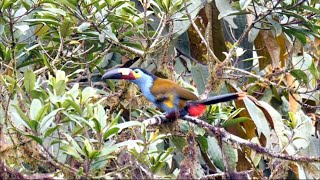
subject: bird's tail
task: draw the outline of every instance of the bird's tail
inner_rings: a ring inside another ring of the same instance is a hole
[[[206,99],[202,100],[192,101],[187,102],[187,104],[184,109],[184,112],[186,113],[180,113],[183,114],[183,115],[187,113],[191,116],[198,116],[202,115],[205,111],[206,107],[206,105],[210,105],[218,103],[225,102],[233,100],[240,100],[247,96],[245,92],[241,92],[239,93],[232,93],[226,94],[210,97]]]
[[[245,92],[241,92],[239,93],[232,93],[220,95],[210,97],[206,99],[202,100],[192,101],[192,103],[198,104],[209,105],[218,103],[225,102],[233,100],[240,100],[244,98],[247,94]]]

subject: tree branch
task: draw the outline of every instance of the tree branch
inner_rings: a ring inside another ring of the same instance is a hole
[[[315,162],[320,163],[320,156],[314,156],[310,157],[302,156],[290,155],[276,152],[261,146],[255,143],[246,140],[232,134],[228,132],[223,128],[214,126],[200,119],[189,116],[183,116],[185,117],[181,118],[183,120],[194,123],[200,127],[205,129],[208,134],[221,137],[222,141],[223,141],[237,149],[241,149],[245,147],[247,147],[251,149],[260,154],[273,158],[278,158],[284,160],[296,162],[301,162],[310,163]],[[142,122],[146,124],[147,125],[158,125],[168,121],[163,114],[158,116],[155,116],[151,118],[147,119]]]

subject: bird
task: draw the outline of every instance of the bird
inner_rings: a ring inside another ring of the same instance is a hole
[[[182,117],[186,115],[197,117],[201,116],[205,112],[207,104],[208,105],[219,103],[234,100],[240,100],[247,96],[245,92],[224,94],[223,95],[213,96],[203,100],[201,100],[192,92],[182,87],[177,83],[171,80],[158,77],[154,75],[148,71],[142,68],[136,67],[131,68],[119,68],[113,69],[109,71],[102,75],[102,80],[113,79],[120,79],[127,80],[137,85],[140,89],[142,93],[148,101],[152,102],[155,106],[165,111],[165,115],[166,119],[173,120]]]

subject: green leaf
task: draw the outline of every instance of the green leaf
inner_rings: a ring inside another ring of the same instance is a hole
[[[30,9],[32,5],[31,6],[31,2],[24,0],[23,0],[20,2],[24,5],[22,6],[26,8],[26,10],[29,10]],[[1,33],[0,32],[0,34],[1,34]]]
[[[287,33],[288,35],[292,35],[298,39],[303,45],[305,45],[307,41],[306,36],[302,33],[301,32],[303,31],[299,31],[292,28],[288,29],[284,28],[283,31]]]
[[[111,4],[112,8],[116,8],[126,3],[128,1],[122,0],[116,0],[118,1],[111,0],[112,3],[107,3],[110,4]]]
[[[135,11],[136,10],[129,6],[127,7],[123,7],[122,10],[129,14],[139,17],[138,13]]]
[[[4,32],[5,26],[4,25],[0,25],[0,35]],[[0,53],[1,51],[1,46],[0,48]]]
[[[2,9],[5,10],[6,9],[14,3],[14,1],[10,0],[3,0]]]
[[[299,69],[294,69],[290,71],[290,74],[298,80],[303,82],[304,84],[308,84],[308,80],[309,81],[307,76],[305,72]]]
[[[35,119],[34,120],[41,122],[44,117],[47,113],[49,109],[50,104],[48,102],[45,106],[41,106],[41,107],[37,114],[36,115]]]
[[[244,110],[244,108],[240,108],[236,109],[237,110],[230,112],[232,113],[228,115],[228,119],[231,119],[237,116],[240,112]]]
[[[231,119],[226,121],[222,124],[222,128],[223,126],[224,128],[230,126],[243,122],[247,120],[251,120],[249,118],[245,117],[238,117],[240,118]]]
[[[209,77],[208,67],[204,65],[200,64],[196,64],[196,65],[191,67],[191,69],[192,77],[195,83],[199,94],[202,94],[205,90],[205,86],[207,82],[207,78]]]
[[[46,99],[50,97],[45,93],[47,92],[42,89],[35,89],[31,91],[31,98],[34,99]]]
[[[94,115],[95,117],[98,121],[100,125],[100,129],[105,128],[106,126],[107,115],[104,109],[101,104],[98,104],[96,108],[94,108]]]
[[[224,165],[222,157],[221,147],[220,147],[216,138],[212,137],[207,137],[207,141],[209,146],[208,149],[207,153],[210,158],[216,167],[220,169],[220,170],[224,170]]]
[[[13,107],[14,107],[21,118],[23,121],[24,119],[24,121],[29,127],[30,128],[34,130],[36,130],[32,128],[31,122],[29,118],[23,113],[25,112],[22,112],[22,111],[19,106],[18,106],[14,104]]]
[[[136,121],[127,121],[129,122],[120,123],[122,124],[117,124],[116,127],[118,127],[120,130],[121,131],[126,128],[134,126],[142,126],[142,122]]]
[[[313,60],[312,63],[309,68],[310,73],[312,74],[315,79],[319,79],[319,75],[320,77],[319,72]]]
[[[80,126],[81,127],[83,127],[82,123],[87,125],[91,128],[93,128],[92,125],[88,122],[89,121],[80,116],[72,114],[66,113],[68,112],[63,111],[63,114],[67,116],[69,119],[70,120],[74,122]]]
[[[35,30],[34,31],[37,36],[41,37],[45,34],[50,30],[50,27],[48,25],[42,24],[38,24]]]
[[[57,109],[53,111],[52,111],[42,119],[41,118],[40,125],[40,133],[41,133],[45,132],[50,125],[51,125],[54,120],[54,116],[61,110],[64,108],[60,108],[58,109]]]
[[[96,90],[94,88],[90,87],[86,87],[85,90],[84,88],[81,94],[81,105],[85,104],[87,100],[90,100],[88,99],[92,97],[96,94]]]
[[[251,118],[254,122],[257,128],[259,138],[262,132],[266,138],[267,145],[269,143],[270,135],[270,130],[267,119],[266,118],[264,114],[261,109],[256,106],[252,101],[247,98],[244,98],[244,102],[247,110],[250,115]]]
[[[195,126],[194,131],[195,134],[198,135],[202,136],[203,135],[206,133],[205,129],[198,126]]]
[[[59,80],[58,82],[57,80],[57,84],[56,82],[54,86],[55,94],[57,96],[62,96],[65,92],[66,87],[66,83],[65,80]]]
[[[83,22],[80,26],[79,25],[77,29],[79,33],[80,32],[83,32],[88,29],[89,29],[89,28],[91,25],[91,23],[87,22]]]
[[[113,135],[115,135],[119,132],[120,128],[118,127],[113,127],[111,128],[106,131],[105,132],[103,135],[103,139],[106,140],[112,136]]]
[[[73,149],[76,149],[76,151],[83,155],[85,155],[84,151],[80,147],[76,141],[68,134],[64,133],[64,135],[67,139],[69,143],[71,143]]]
[[[118,149],[118,147],[114,146],[104,146],[102,150],[101,150],[99,155],[96,157],[101,157],[109,155],[111,153],[112,153]]]
[[[165,10],[165,12],[168,12],[170,8],[172,1],[173,0],[161,0],[162,2],[162,4]]]
[[[64,6],[68,7],[72,9],[76,9],[76,2],[75,1],[65,0],[57,0],[58,3],[62,5],[66,5]]]
[[[182,151],[183,149],[188,143],[185,138],[177,136],[172,136],[171,139],[172,142],[179,151]]]
[[[302,8],[310,11],[315,13],[319,15],[320,13],[320,12],[319,8],[315,8],[310,6],[302,5],[301,6]]]
[[[161,158],[159,160],[163,162],[167,162],[169,160],[166,158],[171,157],[173,156],[170,156],[174,150],[176,148],[172,147],[169,147],[163,155],[161,155]]]
[[[60,27],[61,36],[64,38],[67,37],[70,33],[71,35],[72,29],[73,28],[71,28],[73,24],[70,20],[66,19],[62,22],[62,23]]]
[[[32,129],[37,132],[38,132],[39,122],[35,120],[30,120],[30,125],[31,129]]]
[[[294,114],[295,113],[289,112],[288,113],[290,121],[290,124],[289,124],[291,128],[294,128],[292,129],[296,128],[297,124],[297,121]]]
[[[49,7],[43,7],[42,10],[44,10],[56,15],[60,15],[65,16],[67,15],[66,11],[65,11],[61,9]]]
[[[104,35],[105,36],[109,38],[115,42],[119,42],[119,41],[116,36],[111,30],[107,29],[102,31],[104,32],[101,34],[101,39],[103,37],[104,39]]]
[[[27,25],[14,25],[15,28],[21,31],[23,35],[26,35],[27,30],[28,30],[31,28]]]
[[[49,136],[56,130],[60,127],[63,126],[59,124],[55,126],[47,129],[46,132],[45,132],[43,137],[45,138]]]
[[[57,81],[61,81],[59,80],[67,81],[66,74],[64,71],[58,70],[56,72],[55,70],[56,80]]]
[[[175,1],[174,2],[174,3],[170,9],[169,15],[170,14],[175,14],[181,10],[183,9],[181,7],[183,6],[183,2],[185,1],[181,0],[177,0]]]
[[[30,117],[32,120],[36,120],[36,117],[39,112],[40,112],[42,105],[41,101],[38,99],[33,99],[31,104],[30,107]]]
[[[224,0],[218,0],[220,1],[215,1],[218,11],[219,9],[220,14],[218,16],[219,21],[220,19],[225,17],[239,12],[239,11],[234,9],[229,2],[230,1]],[[227,21],[231,24],[233,23],[234,25],[233,18],[229,18],[232,20],[230,22],[228,19],[224,19]]]
[[[62,146],[61,148],[64,152],[65,153],[71,156],[81,162],[83,161],[82,157],[80,155],[72,146],[66,145],[67,146]]]
[[[100,134],[102,131],[101,125],[99,121],[95,118],[92,119],[92,120],[94,123],[95,124],[94,128],[96,132]]]
[[[71,105],[78,114],[78,115],[82,115],[82,111],[80,107],[77,103],[70,99],[65,100]]]
[[[119,119],[120,120],[122,112],[124,111],[121,109],[116,116],[117,117],[114,117],[110,125],[111,127],[117,124],[118,124]]]
[[[37,142],[38,143],[42,145],[43,143],[43,139],[40,138],[40,137],[28,134],[29,135],[24,135],[31,138]]]
[[[93,149],[88,139],[86,139],[83,141],[84,145],[84,152],[87,157],[91,157],[89,156],[93,153]]]
[[[224,152],[225,158],[227,159],[226,163],[228,167],[228,170],[235,171],[237,166],[238,160],[238,156],[237,149],[235,149],[230,145],[226,143],[223,142],[222,144],[222,148]]]
[[[28,94],[31,94],[31,91],[34,89],[35,85],[35,75],[33,71],[31,70],[27,70],[24,74],[24,85],[25,89]]]
[[[199,144],[201,149],[203,152],[207,152],[209,147],[208,143],[207,138],[206,138],[203,136],[198,136],[196,139]]]
[[[79,89],[79,85],[77,82],[76,85],[75,83],[69,91],[67,91],[67,94],[71,97],[72,97],[73,100],[77,98],[78,97],[80,93]]]
[[[28,22],[33,22],[38,24],[42,23],[45,24],[49,24],[47,25],[51,24],[56,26],[60,26],[60,23],[58,21],[50,19],[27,19],[23,21]]]

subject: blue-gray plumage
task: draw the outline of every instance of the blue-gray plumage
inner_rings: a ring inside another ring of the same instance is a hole
[[[247,94],[243,93],[235,93],[227,94],[220,96],[216,96],[209,98],[205,100],[199,100],[197,96],[188,90],[182,87],[175,82],[167,79],[160,78],[141,68],[118,68],[107,72],[102,76],[102,79],[125,79],[130,81],[136,84],[140,88],[142,93],[147,99],[158,107],[164,110],[166,113],[167,118],[174,119],[184,115],[188,114],[192,116],[198,116],[202,114],[205,110],[205,106],[216,103],[228,101],[235,99],[242,99]]]

